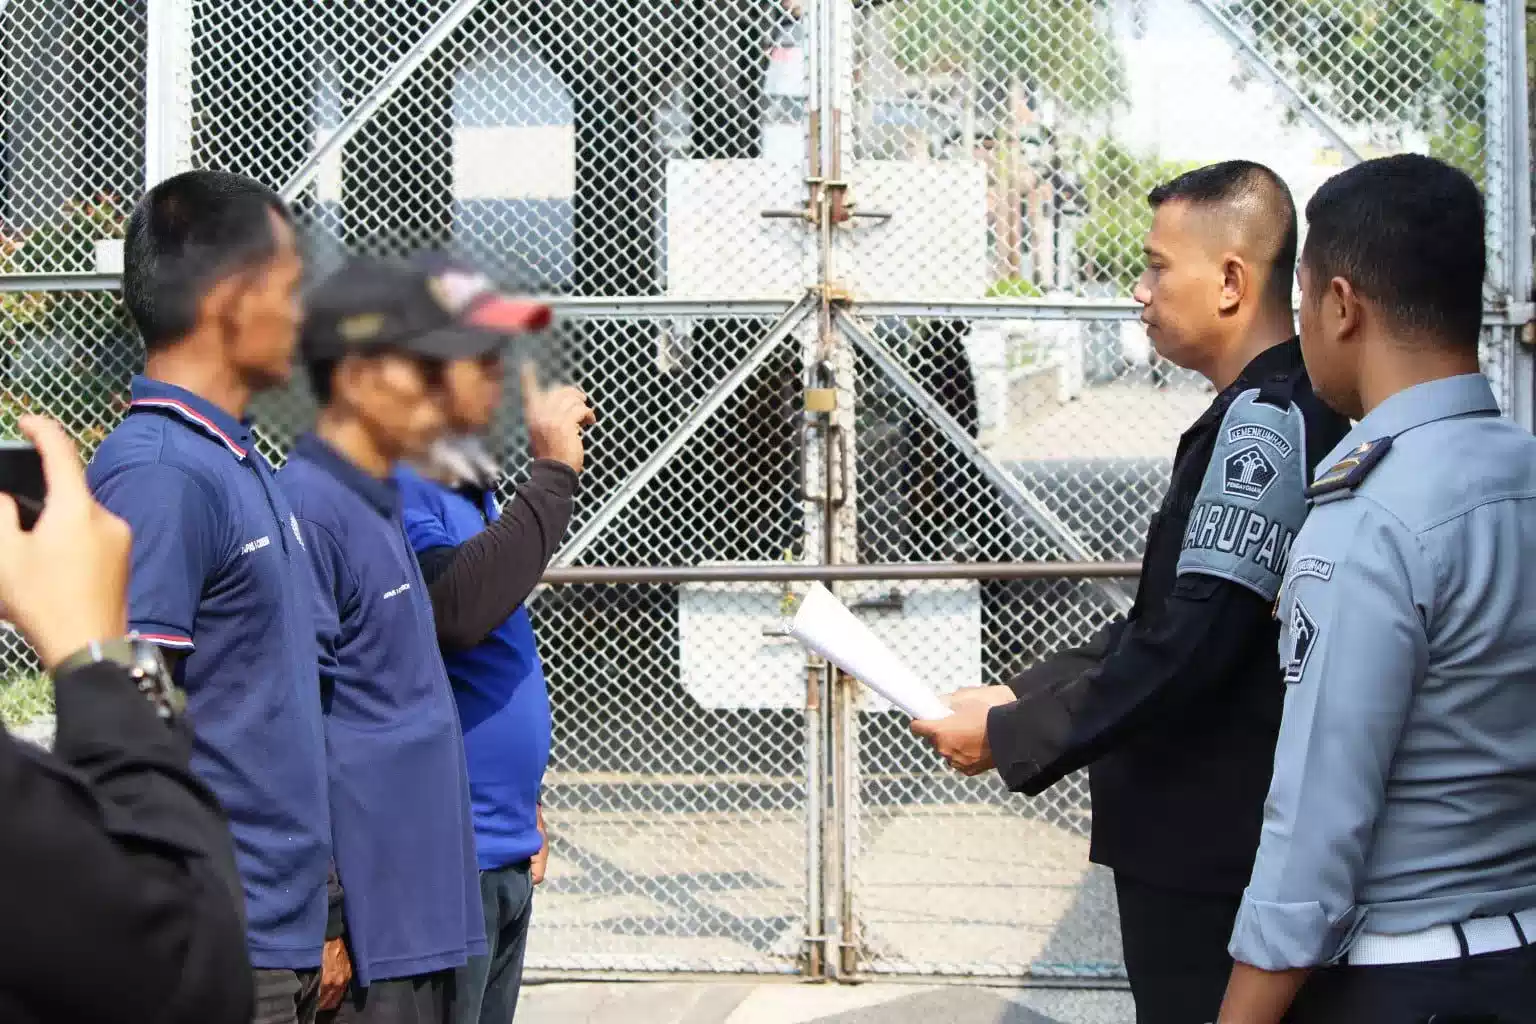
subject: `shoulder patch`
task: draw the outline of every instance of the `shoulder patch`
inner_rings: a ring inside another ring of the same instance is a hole
[[[1305,491],[1306,498],[1315,504],[1347,497],[1379,463],[1391,448],[1393,439],[1390,435],[1361,443],[1318,477]]]
[[[1276,597],[1294,538],[1307,514],[1303,492],[1306,476],[1304,419],[1293,403],[1281,408],[1259,402],[1259,391],[1250,389],[1235,399],[1225,415],[1187,523],[1176,573],[1195,573],[1228,579],[1251,589],[1267,602]]]
[[[1316,621],[1300,601],[1296,600],[1292,604],[1288,629],[1292,643],[1291,656],[1285,667],[1283,676],[1285,684],[1293,684],[1299,682],[1304,672],[1311,653],[1318,638],[1318,627]]]

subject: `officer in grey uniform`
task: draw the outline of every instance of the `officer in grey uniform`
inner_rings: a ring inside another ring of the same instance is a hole
[[[1362,163],[1326,183],[1308,205],[1309,233],[1301,263],[1303,352],[1315,389],[1332,407],[1358,421],[1306,492],[1313,508],[1293,546],[1277,606],[1287,694],[1259,850],[1230,943],[1234,967],[1220,1021],[1265,1024],[1281,1021],[1401,1024],[1536,1021],[1536,734],[1536,438],[1499,414],[1493,391],[1477,367],[1484,257],[1482,200],[1466,175],[1426,156],[1401,156]]]

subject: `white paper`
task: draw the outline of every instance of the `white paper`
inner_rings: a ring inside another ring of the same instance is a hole
[[[791,624],[790,634],[803,645],[821,655],[916,719],[933,720],[948,717],[951,713],[934,692],[896,658],[890,649],[820,583],[815,583],[808,590]]]

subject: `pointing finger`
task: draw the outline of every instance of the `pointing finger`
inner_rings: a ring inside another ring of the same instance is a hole
[[[522,393],[525,404],[541,395],[539,388],[538,374],[536,364],[531,360],[524,360],[520,367],[520,380]]]

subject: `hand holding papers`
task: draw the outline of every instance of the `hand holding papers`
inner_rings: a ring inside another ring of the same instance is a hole
[[[931,689],[920,680],[856,617],[820,583],[814,583],[803,598],[790,627],[790,635],[899,707],[911,717],[922,720],[944,719],[952,713]]]

